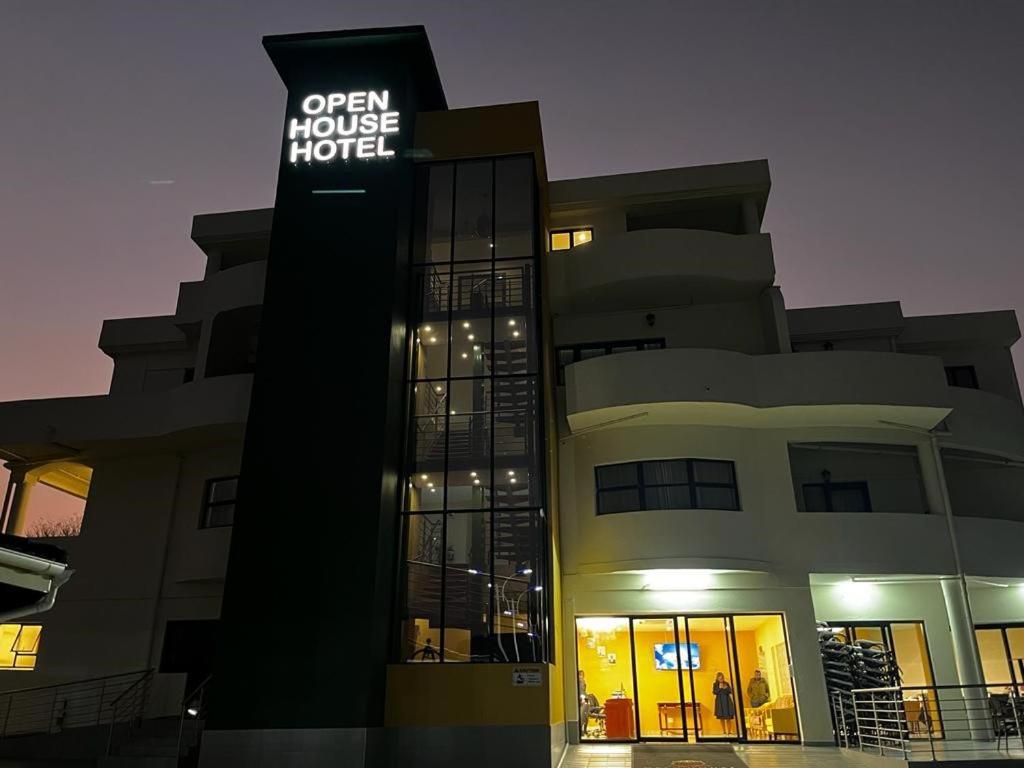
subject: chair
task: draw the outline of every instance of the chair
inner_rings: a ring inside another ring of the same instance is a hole
[[[585,702],[583,708],[583,735],[587,737],[589,730],[589,723],[592,718],[595,721],[596,733],[593,735],[597,738],[603,738],[606,733],[605,721],[606,721],[605,707],[601,705],[595,694],[591,693],[586,693]]]
[[[1011,701],[1011,694],[990,694],[989,701],[994,733],[997,738],[997,750],[1001,740],[1005,738],[1007,749],[1009,748],[1009,736],[1020,736],[1020,730],[1018,724],[1018,716],[1015,711],[1020,711],[1021,705],[1020,698],[1014,697]]]

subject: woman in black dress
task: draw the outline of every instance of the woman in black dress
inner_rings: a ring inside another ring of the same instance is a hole
[[[735,719],[735,708],[731,685],[726,681],[723,672],[717,672],[712,691],[715,698],[715,716],[720,722],[724,734],[733,735],[733,723]]]

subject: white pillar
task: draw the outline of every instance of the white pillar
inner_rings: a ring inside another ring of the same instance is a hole
[[[33,478],[21,473],[19,478],[12,473],[10,482],[15,483],[12,495],[8,520],[6,527],[6,533],[21,536],[25,535],[27,524],[27,513],[31,492],[37,481]]]

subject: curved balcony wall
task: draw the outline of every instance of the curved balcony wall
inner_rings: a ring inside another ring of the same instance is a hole
[[[968,574],[980,576],[1024,578],[1024,559],[1021,555],[1021,543],[1024,539],[1024,523],[1010,520],[966,517],[956,517],[955,526],[963,567]]]
[[[931,357],[892,353],[838,351],[754,356],[723,350],[699,349],[664,349],[613,355],[575,363],[566,368],[566,406],[569,425],[574,432],[622,419],[639,419],[642,424],[702,424],[751,427],[820,426],[882,426],[896,424],[931,429],[950,413],[951,402],[940,359]]]
[[[25,458],[54,455],[56,444],[73,445],[84,451],[100,450],[103,444],[124,441],[145,440],[197,430],[225,432],[236,437],[241,436],[247,418],[252,375],[237,375],[198,381],[174,389],[130,394],[36,400],[0,403],[0,445]]]
[[[210,275],[201,281],[189,282],[180,285],[175,315],[175,323],[182,325],[200,322],[220,312],[240,307],[262,304],[267,261],[255,261],[236,266]]]
[[[949,395],[953,410],[947,422],[951,434],[942,438],[941,443],[946,446],[1024,458],[1024,409],[1019,402],[992,393],[976,389],[949,387]]]
[[[616,311],[692,303],[699,295],[701,303],[714,303],[754,297],[773,284],[775,272],[770,234],[734,235],[698,230],[672,229],[650,229],[605,236],[585,245],[548,255],[552,306],[555,312]]]

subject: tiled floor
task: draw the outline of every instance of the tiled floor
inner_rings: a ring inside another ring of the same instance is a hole
[[[776,746],[741,746],[736,747],[736,752],[750,768],[903,768],[906,764],[900,760],[880,758],[855,752],[824,747]],[[631,753],[629,745],[578,745],[569,747],[560,768],[631,768]]]

